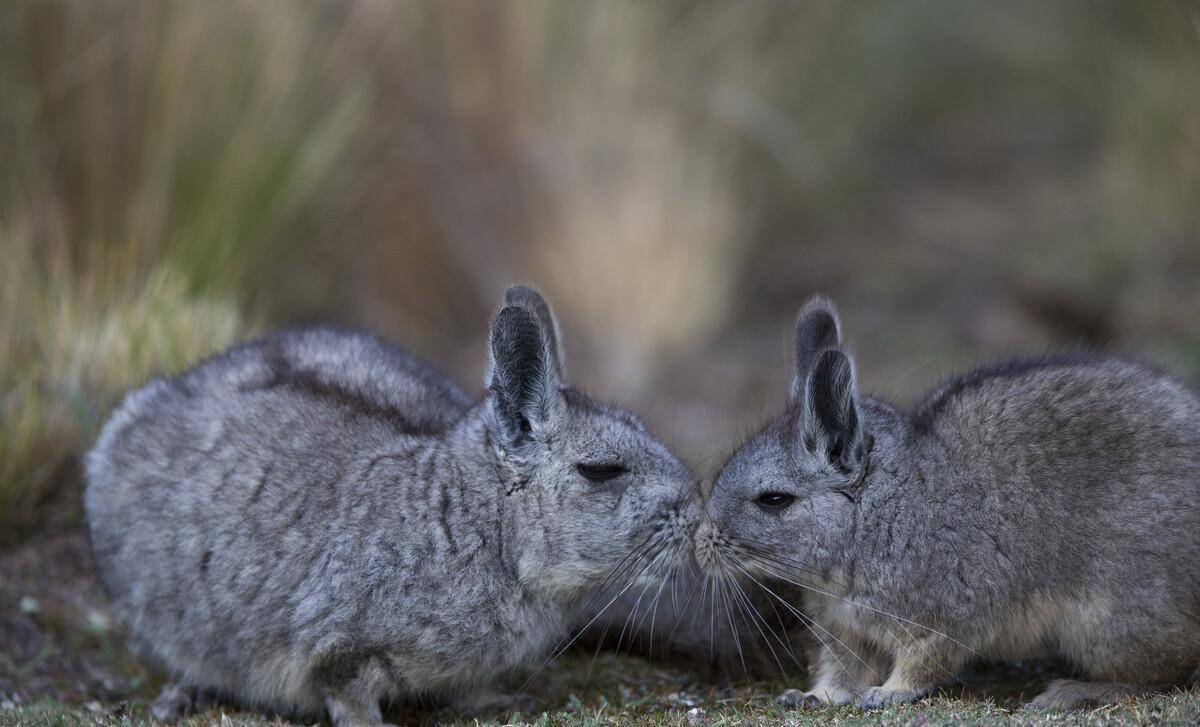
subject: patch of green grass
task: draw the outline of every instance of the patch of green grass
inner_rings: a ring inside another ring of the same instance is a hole
[[[778,708],[767,694],[748,689],[734,696],[706,699],[694,707],[673,704],[659,697],[638,699],[630,704],[607,701],[536,713],[481,717],[463,717],[445,713],[405,716],[404,722],[416,721],[450,725],[492,725],[529,724],[541,726],[584,727],[594,725],[678,725],[682,727],[714,727],[752,725],[926,725],[998,724],[1043,725],[1104,725],[1195,724],[1200,722],[1200,693],[1192,690],[1077,712],[1045,712],[997,705],[993,702],[938,696],[910,704],[864,712],[851,707],[825,708],[801,711]],[[0,709],[0,725],[44,726],[73,725],[121,726],[155,724],[145,703],[82,706],[45,702],[33,705]],[[206,710],[177,722],[182,727],[198,727],[202,725],[290,725],[286,720],[227,708]]]
[[[1018,701],[970,696],[969,690],[956,694],[945,691],[919,702],[866,712],[850,706],[791,711],[775,704],[772,697],[783,685],[773,682],[730,682],[693,673],[680,663],[654,664],[633,656],[576,652],[561,659],[530,692],[537,704],[531,712],[470,716],[437,709],[393,711],[388,717],[399,723],[471,725],[531,724],[540,726],[641,725],[678,725],[682,727],[719,727],[727,725],[921,725],[1010,724],[1032,725],[1193,724],[1200,722],[1200,688],[1134,700],[1094,709],[1074,712],[1050,712],[1025,709]],[[48,726],[82,724],[108,726],[153,724],[146,697],[127,702],[80,705],[46,702],[0,708],[0,724]],[[179,722],[184,727],[204,725],[287,725],[289,721],[227,707],[212,707]]]
[[[77,518],[78,500],[62,496],[78,490],[77,457],[87,446],[122,389],[140,384],[152,373],[174,371],[233,342],[253,327],[228,299],[191,295],[186,280],[170,267],[157,267],[139,284],[114,294],[99,293],[92,286],[66,287],[39,273],[36,266],[9,258],[10,267],[0,274],[1,296],[17,298],[0,317],[0,339],[9,344],[0,351],[0,547],[8,546],[51,518],[68,523]],[[0,229],[0,241],[13,250],[32,247],[34,241],[5,239]]]
[[[311,4],[279,13],[261,3],[240,0],[223,6],[50,2],[14,2],[0,22],[0,150],[0,343],[0,547],[8,547],[53,519],[68,525],[77,520],[78,458],[120,392],[154,373],[174,371],[232,342],[250,329],[243,306],[253,282],[285,251],[288,235],[282,230],[307,206],[357,126],[361,96],[358,82],[331,83],[326,77],[331,29]]]

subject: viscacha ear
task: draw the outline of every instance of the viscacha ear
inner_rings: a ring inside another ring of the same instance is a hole
[[[548,424],[557,401],[560,381],[554,359],[541,326],[533,313],[523,307],[508,305],[500,310],[492,323],[490,335],[490,360],[485,384],[491,393],[492,419],[505,449],[518,449]]]
[[[863,434],[853,364],[849,356],[841,349],[831,348],[819,353],[808,377],[805,391],[803,421],[804,435],[824,450],[829,462],[844,472],[855,472],[863,461]]]
[[[530,285],[512,285],[505,293],[505,305],[519,307],[532,313],[537,320],[552,362],[555,366],[560,379],[564,379],[566,372],[561,333],[558,323],[548,304],[540,293]]]
[[[818,356],[825,350],[840,346],[840,325],[835,308],[829,300],[821,296],[814,296],[805,304],[797,320],[795,332],[795,368],[790,393],[793,401],[799,401],[804,392],[804,388]]]

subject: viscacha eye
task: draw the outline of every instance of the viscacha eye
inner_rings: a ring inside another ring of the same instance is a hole
[[[787,493],[775,492],[766,492],[757,497],[755,501],[760,508],[768,511],[775,512],[783,510],[794,502],[795,497]]]
[[[602,483],[618,477],[628,472],[628,468],[618,463],[601,463],[597,464],[579,463],[577,469],[581,475],[590,481],[596,483]]]

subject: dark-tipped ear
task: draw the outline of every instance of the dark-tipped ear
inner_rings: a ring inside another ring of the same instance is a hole
[[[804,403],[804,424],[806,439],[823,447],[830,463],[847,472],[856,470],[861,463],[863,452],[863,434],[852,360],[844,351],[832,347],[818,354],[807,380]]]
[[[840,325],[835,308],[829,300],[821,296],[813,296],[803,307],[796,323],[795,336],[795,367],[791,390],[791,396],[794,401],[799,399],[819,354],[826,349],[840,346]]]
[[[529,285],[513,285],[506,290],[504,302],[506,306],[519,307],[533,314],[539,325],[553,364],[557,367],[557,373],[560,378],[565,378],[565,361],[561,341],[561,332],[557,321],[548,304],[540,293]]]
[[[491,402],[492,414],[503,443],[508,446],[519,446],[548,421],[557,396],[559,381],[541,327],[533,314],[520,306],[504,306],[497,315],[492,324],[490,336],[490,363],[485,383],[492,396]]]

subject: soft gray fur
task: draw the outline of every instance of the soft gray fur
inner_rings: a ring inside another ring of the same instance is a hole
[[[699,561],[715,572],[802,586],[814,637],[824,643],[812,657],[816,682],[808,693],[791,690],[780,698],[787,703],[857,703],[864,708],[918,699],[976,655],[1006,661],[1053,654],[1070,662],[1085,681],[1055,681],[1032,704],[1065,708],[1112,701],[1120,696],[1187,683],[1200,667],[1200,400],[1192,390],[1161,374],[1119,359],[1080,355],[1014,361],[949,379],[908,412],[857,393],[853,363],[841,346],[833,307],[818,298],[801,315],[797,329],[797,370],[789,409],[738,449],[720,473],[695,541]]]
[[[316,329],[274,334],[234,349],[174,378],[156,380],[130,394],[108,422],[87,461],[86,509],[96,562],[117,614],[141,647],[169,670],[177,682],[166,689],[156,711],[167,718],[196,690],[224,695],[248,705],[299,715],[327,709],[335,725],[379,723],[381,701],[432,693],[474,698],[498,676],[530,663],[566,634],[582,601],[628,553],[647,542],[680,549],[698,509],[695,485],[681,464],[627,412],[596,403],[564,384],[556,323],[542,298],[530,288],[514,287],[491,325],[486,398],[475,403],[433,370],[369,335]],[[582,475],[579,465],[621,465],[600,482]]]

